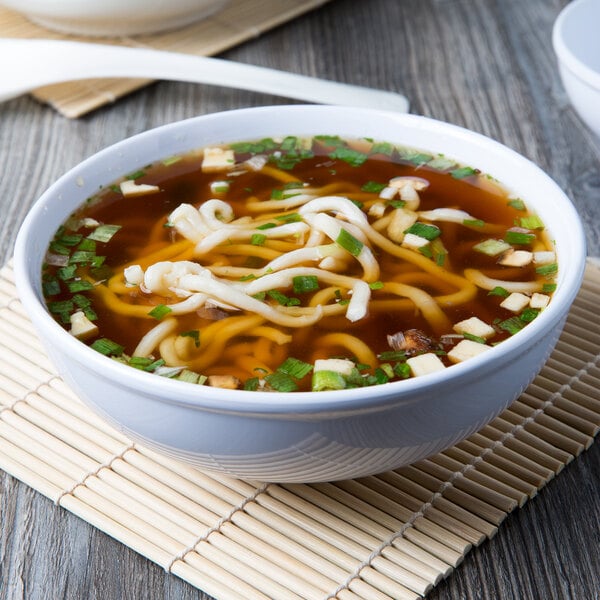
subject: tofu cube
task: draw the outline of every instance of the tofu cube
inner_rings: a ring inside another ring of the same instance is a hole
[[[524,308],[528,306],[530,302],[530,297],[522,293],[518,292],[513,292],[501,302],[500,306],[506,309],[516,313],[521,312]]]
[[[449,351],[447,355],[449,360],[454,364],[462,362],[487,351],[492,348],[488,345],[465,339],[460,341],[453,349]]]
[[[555,252],[551,251],[538,251],[533,253],[533,262],[538,265],[552,264],[552,263],[556,262],[556,256]]]
[[[137,184],[132,180],[125,180],[119,184],[123,196],[128,197],[138,196],[156,193],[160,191],[160,189],[158,186],[146,184]]]
[[[202,171],[207,172],[226,170],[234,165],[234,151],[229,149],[227,150],[217,147],[212,148],[207,148],[204,150],[202,166]]]
[[[348,359],[339,359],[334,358],[330,359],[317,359],[314,364],[314,372],[325,371],[333,371],[345,375],[350,375],[355,366],[354,362]]]
[[[417,250],[426,246],[430,243],[430,241],[420,236],[410,233],[406,233],[402,241],[402,246],[411,249]]]
[[[477,317],[473,317],[456,323],[453,327],[454,331],[464,334],[465,333],[482,338],[487,339],[495,335],[495,331],[494,328]]]
[[[70,321],[71,327],[69,333],[80,340],[88,339],[98,334],[99,330],[97,326],[86,317],[83,311],[77,311],[70,316]]]
[[[498,261],[498,263],[504,266],[516,267],[520,267],[525,266],[529,264],[533,261],[533,253],[529,251],[523,250],[510,250],[503,254]]]
[[[410,358],[406,361],[410,368],[411,372],[414,377],[417,377],[445,369],[446,367],[437,355],[432,353],[426,353]]]
[[[386,208],[385,204],[381,202],[376,202],[369,208],[368,213],[371,217],[378,219],[384,216]]]
[[[545,294],[541,294],[536,292],[532,294],[529,304],[531,308],[540,309],[545,308],[548,304],[550,300],[549,296]]]

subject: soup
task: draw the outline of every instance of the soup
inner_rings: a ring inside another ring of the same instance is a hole
[[[59,230],[49,247],[42,275],[47,308],[64,327],[94,349],[138,369],[194,383],[221,387],[286,392],[311,390],[321,391],[387,383],[444,369],[486,351],[521,329],[547,306],[555,287],[556,257],[541,220],[492,178],[443,156],[367,140],[344,140],[327,135],[306,139],[291,137],[238,143],[173,157],[135,172],[89,199]]]

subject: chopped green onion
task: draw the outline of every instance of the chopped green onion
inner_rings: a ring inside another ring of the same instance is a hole
[[[90,298],[87,297],[81,294],[73,294],[72,299],[75,305],[76,305],[80,308],[86,308],[90,306],[91,302]]]
[[[383,289],[384,285],[385,284],[381,281],[377,281],[369,283],[369,288],[372,290],[378,290]]]
[[[49,245],[49,248],[53,253],[61,255],[69,255],[71,251],[68,247],[56,241],[52,241]]]
[[[172,311],[171,308],[163,304],[159,304],[152,309],[148,314],[150,316],[158,320],[160,320]]]
[[[257,377],[250,377],[245,383],[243,389],[247,391],[255,391],[258,389],[259,383],[259,378]]]
[[[480,171],[476,169],[469,167],[461,167],[450,171],[450,175],[456,179],[462,179],[474,175],[478,174]]]
[[[202,378],[200,374],[194,372],[188,369],[183,369],[176,378],[178,380],[194,384],[203,384],[206,378]]]
[[[525,323],[518,317],[512,317],[503,321],[498,324],[500,328],[506,331],[512,335],[518,332],[524,327]]]
[[[504,240],[509,244],[524,245],[529,245],[534,242],[536,238],[535,234],[527,232],[511,230],[507,230]]]
[[[121,227],[120,225],[100,225],[91,233],[87,237],[88,239],[106,243],[110,240]]]
[[[291,214],[276,216],[275,219],[281,222],[285,223],[300,222],[302,219],[301,215],[297,213],[289,213]]]
[[[556,286],[557,287],[555,283],[544,283],[542,287],[542,292],[548,294],[552,293],[556,290]]]
[[[48,303],[48,309],[53,313],[58,314],[69,313],[74,310],[74,303],[70,300],[65,300],[61,301],[54,301]]]
[[[300,300],[297,298],[291,298],[287,296],[281,292],[277,290],[270,290],[265,293],[279,304],[283,306],[296,306],[300,304]]]
[[[544,276],[549,277],[555,275],[558,271],[558,266],[555,262],[550,264],[540,266],[535,268],[536,273]]]
[[[73,264],[68,266],[57,269],[57,277],[64,281],[74,278],[76,273],[77,265]]]
[[[354,149],[346,147],[338,147],[328,155],[332,159],[342,160],[355,168],[363,164],[367,159],[368,155],[364,153]]]
[[[431,251],[436,264],[441,267],[443,267],[445,263],[446,257],[448,252],[443,243],[440,237],[438,237],[430,243]]]
[[[343,146],[345,142],[338,136],[324,135],[317,135],[314,139],[322,143],[323,145],[331,147],[339,147]]]
[[[328,370],[313,372],[312,381],[312,391],[340,390],[346,388],[346,380],[339,372]]]
[[[71,247],[76,246],[83,238],[82,234],[64,234],[57,240],[60,244]]]
[[[490,296],[499,296],[505,298],[509,296],[511,294],[506,289],[500,286],[497,286],[488,292],[489,297]]]
[[[71,293],[75,293],[90,290],[94,288],[94,285],[90,282],[86,280],[77,280],[75,281],[71,281],[67,282],[68,289]]]
[[[523,310],[519,316],[519,317],[523,322],[528,323],[534,320],[539,314],[539,309],[528,307]]]
[[[389,378],[393,378],[394,374],[392,366],[390,363],[384,363],[379,366],[379,367],[386,375]]]
[[[126,175],[126,179],[132,180],[136,180],[142,177],[146,174],[144,170],[139,170],[127,176]]]
[[[473,246],[473,250],[484,254],[488,256],[496,256],[504,252],[510,248],[510,244],[502,240],[492,239],[488,239]]]
[[[515,198],[517,199],[512,199],[508,202],[508,206],[521,211],[525,210],[525,204],[523,200],[519,198]]]
[[[382,368],[378,367],[377,367],[374,372],[374,376],[375,378],[376,384],[383,384],[389,382],[390,377],[387,374]]]
[[[405,160],[417,166],[427,163],[433,159],[433,155],[408,149],[398,149],[400,157]]]
[[[262,234],[253,234],[251,237],[250,241],[251,245],[260,246],[264,245],[265,242],[267,238],[266,235]]]
[[[319,290],[319,285],[317,276],[311,275],[304,276],[297,276],[293,277],[293,291],[297,294],[313,292]]]
[[[133,356],[129,359],[128,364],[133,367],[142,369],[146,367],[152,363],[153,359],[149,357],[137,356]]]
[[[544,225],[539,216],[535,215],[531,215],[526,217],[521,217],[519,220],[520,227],[527,229],[533,230],[538,229],[544,229]]]
[[[393,208],[402,208],[406,205],[406,201],[402,200],[389,200],[385,203],[387,204]]]
[[[277,227],[278,226],[274,223],[271,223],[269,222],[256,227],[256,229],[261,230],[265,230]]]
[[[335,240],[338,245],[349,252],[351,255],[356,256],[360,255],[364,244],[342,227],[338,236],[336,240]]]
[[[482,344],[486,344],[486,339],[479,336],[474,335],[467,332],[463,332],[463,337],[468,340]]]
[[[393,369],[396,376],[402,379],[406,379],[410,377],[411,373],[410,368],[408,364],[404,362],[399,362],[394,365]]]
[[[181,160],[181,156],[173,156],[162,160],[162,164],[165,166],[170,166],[180,161]]]
[[[59,281],[54,278],[53,279],[43,282],[43,290],[44,296],[51,296],[59,294],[61,290]]]
[[[239,279],[240,282],[250,281],[255,279],[257,278],[256,275],[252,274],[248,274],[248,275],[241,276]]]
[[[93,256],[90,263],[93,268],[97,269],[103,265],[106,258],[105,256]]]
[[[279,371],[297,379],[301,379],[311,372],[314,367],[310,364],[302,361],[293,357],[288,357],[276,370]]]
[[[77,249],[81,251],[97,252],[96,251],[96,247],[97,249],[96,243],[93,239],[84,238],[78,246]]]
[[[386,184],[373,181],[369,181],[361,186],[361,191],[371,193],[380,193],[386,186]]]
[[[265,376],[265,380],[269,385],[270,387],[279,392],[290,392],[298,390],[298,386],[293,377],[288,374],[278,370]]]
[[[479,228],[481,228],[485,226],[485,222],[483,220],[479,219],[466,219],[462,221],[465,226],[471,226]]]
[[[111,340],[107,338],[101,338],[96,340],[92,343],[90,347],[95,350],[106,356],[119,356],[124,352],[124,347]]]
[[[91,263],[94,258],[96,258],[96,253],[89,251],[78,251],[73,252],[69,260],[70,264],[84,264]]]
[[[373,144],[370,150],[370,154],[383,154],[387,156],[391,156],[394,151],[394,146],[387,142],[378,142]]]
[[[276,200],[280,200],[284,198],[284,194],[283,190],[277,189],[273,189],[271,192],[270,199]]]
[[[417,222],[404,231],[404,233],[410,233],[431,241],[435,239],[440,236],[441,232],[440,228],[434,225]]]

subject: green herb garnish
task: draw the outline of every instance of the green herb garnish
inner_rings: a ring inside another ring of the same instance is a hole
[[[163,304],[159,304],[152,309],[148,314],[150,316],[158,320],[160,320],[172,311],[171,308]]]
[[[91,344],[91,348],[97,351],[106,356],[122,356],[124,349],[124,347],[111,340],[107,338],[101,338],[96,340]]]
[[[335,240],[338,245],[347,251],[354,256],[359,256],[362,250],[364,245],[361,241],[356,238],[345,229],[341,228],[337,238]]]
[[[440,228],[434,225],[417,222],[404,231],[404,233],[410,233],[416,235],[429,241],[433,240],[440,236],[441,232]]]
[[[101,242],[106,243],[110,241],[115,234],[121,227],[120,225],[100,225],[91,233],[87,237],[87,239]]]
[[[529,245],[533,243],[536,238],[535,234],[529,232],[525,232],[512,230],[508,230],[505,235],[504,239],[507,243],[517,245]]]
[[[293,282],[293,291],[297,294],[308,293],[316,291],[319,289],[319,285],[317,276],[311,275],[307,275],[305,276],[299,276],[293,277],[292,284]]]

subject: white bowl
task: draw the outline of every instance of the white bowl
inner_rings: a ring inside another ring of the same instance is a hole
[[[0,0],[0,4],[22,13],[30,20],[44,27],[64,33],[94,36],[106,36],[111,37],[128,35],[147,34],[178,28],[202,19],[220,10],[229,0],[47,0]]]
[[[553,46],[558,59],[559,71],[565,88],[572,104],[582,119],[596,134],[600,137],[600,2],[596,0],[575,0],[563,9],[553,26]]]
[[[485,425],[517,397],[539,371],[557,340],[567,314],[582,280],[585,261],[584,233],[575,208],[556,184],[534,164],[501,144],[461,128],[422,117],[367,109],[301,105],[246,109],[203,116],[151,130],[107,148],[76,166],[47,190],[30,211],[17,237],[14,267],[21,299],[59,372],[88,405],[130,437],[161,452],[205,468],[258,480],[308,482],[358,477],[399,467],[446,449]],[[313,135],[327,133],[350,138],[369,137],[411,147],[439,152],[494,176],[521,197],[541,216],[554,240],[560,266],[557,289],[548,308],[519,333],[480,356],[428,376],[366,388],[326,392],[269,393],[218,389],[175,381],[138,371],[106,358],[69,335],[46,311],[41,290],[40,271],[49,241],[60,224],[86,198],[124,174],[165,157],[212,144],[288,135]]]

